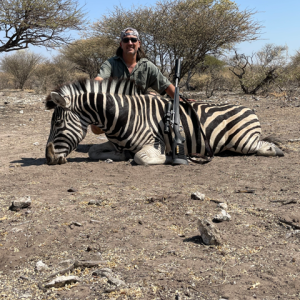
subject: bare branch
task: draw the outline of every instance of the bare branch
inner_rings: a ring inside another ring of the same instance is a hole
[[[277,46],[270,44],[266,44],[262,49],[262,50],[247,57],[245,54],[238,54],[236,50],[234,50],[235,54],[232,58],[228,60],[229,69],[234,75],[238,77],[239,82],[242,89],[245,94],[256,94],[259,90],[268,88],[273,82],[274,84],[285,66],[287,57],[285,56],[287,47],[283,46]]]
[[[0,30],[3,32],[0,40],[0,52],[6,52],[28,48],[29,44],[37,46],[56,47],[70,42],[71,36],[64,36],[64,33],[69,30],[81,30],[84,22],[84,15],[75,0],[53,0],[49,1],[37,0],[2,0],[0,3]]]

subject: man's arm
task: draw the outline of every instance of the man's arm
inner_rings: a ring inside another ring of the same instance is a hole
[[[170,84],[165,91],[173,100],[174,98],[175,90],[175,86],[172,84]]]
[[[165,91],[171,98],[172,99],[174,99],[175,90],[175,86],[172,84],[171,83]],[[192,102],[196,102],[195,101],[194,99],[188,99],[188,101]],[[182,101],[181,99],[180,97],[180,101]]]

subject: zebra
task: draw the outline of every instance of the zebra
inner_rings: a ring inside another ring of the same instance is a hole
[[[87,80],[65,85],[50,93],[46,100],[46,109],[55,109],[52,116],[50,133],[46,147],[46,158],[48,164],[62,164],[67,162],[66,158],[84,138],[90,124],[96,125],[105,132],[108,142],[92,146],[88,152],[91,159],[103,160],[110,158],[116,161],[126,160],[128,151],[134,155],[134,161],[139,165],[167,164],[171,163],[172,136],[164,133],[164,119],[166,107],[169,100],[161,96],[149,95],[143,95],[140,90],[135,87],[133,82],[121,80],[106,80],[102,82]],[[272,143],[260,140],[261,128],[258,118],[251,109],[243,106],[229,104],[219,105],[195,102],[191,104],[198,115],[203,130],[214,154],[227,150],[243,154],[253,154],[265,156],[284,156],[283,152]],[[185,144],[185,154],[197,153],[201,156],[205,154],[204,138],[197,142],[198,131],[195,125],[197,123],[193,116],[191,107],[185,103],[180,103],[181,124],[183,129],[182,135],[186,140]]]

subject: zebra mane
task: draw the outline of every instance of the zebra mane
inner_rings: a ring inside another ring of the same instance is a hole
[[[130,79],[119,79],[110,77],[101,81],[95,80],[85,79],[81,79],[77,81],[59,86],[52,91],[60,94],[60,95],[73,97],[79,96],[86,93],[105,94],[109,94],[130,95],[143,94],[144,90],[136,84],[134,80]],[[56,104],[52,100],[50,93],[46,98],[45,105],[46,109],[50,110],[55,108]]]

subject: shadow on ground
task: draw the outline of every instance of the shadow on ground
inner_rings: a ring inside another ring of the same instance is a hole
[[[16,160],[9,162],[12,164],[21,164],[22,167],[37,166],[46,165],[46,159],[44,158],[40,158],[36,159],[32,158],[21,158],[20,160]],[[86,162],[90,162],[92,161],[88,158],[68,158],[68,163],[77,163]]]

